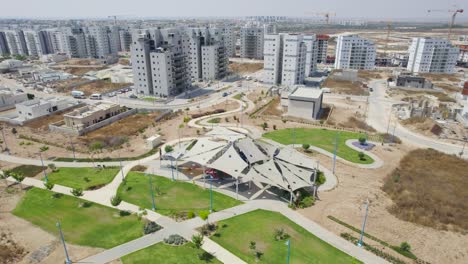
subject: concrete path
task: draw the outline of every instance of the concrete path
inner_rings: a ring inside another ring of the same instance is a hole
[[[47,160],[43,160],[45,166],[46,166],[53,163],[54,164],[58,167],[94,167],[99,164],[99,165],[114,166],[120,166],[120,162],[93,162],[95,163],[89,162],[62,162]],[[0,153],[0,160],[12,163],[30,165],[41,166],[41,160],[39,159],[35,159],[25,158],[4,154],[5,153]],[[129,162],[128,161],[124,161],[121,163],[125,164]]]

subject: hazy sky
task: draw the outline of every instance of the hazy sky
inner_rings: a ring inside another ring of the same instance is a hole
[[[56,18],[103,17],[110,15],[119,15],[129,17],[160,17],[189,16],[193,17],[210,16],[228,16],[273,15],[296,16],[305,16],[315,12],[335,12],[337,17],[354,17],[375,19],[396,18],[446,18],[450,15],[445,12],[440,12],[428,14],[426,9],[453,9],[454,5],[467,11],[459,16],[459,20],[467,20],[468,14],[468,0],[163,0],[36,0],[0,0],[0,17],[38,17],[43,18],[52,17]]]

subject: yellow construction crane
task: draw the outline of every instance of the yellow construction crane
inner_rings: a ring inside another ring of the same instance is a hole
[[[450,42],[450,38],[452,33],[452,29],[455,22],[455,19],[458,13],[463,13],[464,11],[463,9],[449,10],[434,9],[432,10],[428,10],[428,13],[435,12],[447,12],[452,14],[450,24],[449,23],[448,39]]]
[[[337,15],[335,14],[337,13],[331,12],[306,12],[306,15],[316,16],[320,16],[325,17],[326,24],[329,24],[330,22],[330,18]]]

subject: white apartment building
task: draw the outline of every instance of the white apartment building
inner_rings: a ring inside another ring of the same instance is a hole
[[[375,68],[376,51],[374,43],[370,40],[364,39],[356,35],[352,35],[348,36],[339,36],[337,39],[335,65],[335,69],[346,69],[367,70],[371,70]]]
[[[303,83],[305,78],[309,76],[316,68],[316,46],[315,35],[307,36],[301,35],[279,34],[273,35],[265,35],[264,54],[264,82],[269,84],[280,85],[285,85],[289,86]]]
[[[6,55],[10,53],[9,50],[6,38],[5,33],[0,31],[0,56]]]
[[[317,56],[317,63],[326,63],[327,54],[328,48],[328,41],[330,37],[327,35],[317,35],[317,43],[318,47]]]
[[[24,35],[22,30],[5,30],[4,32],[10,54],[15,55],[28,55],[28,51]]]
[[[153,29],[134,32],[131,50],[131,57],[134,82],[137,93],[162,97],[174,96],[188,89],[193,81],[209,80],[218,79],[224,77],[227,71],[228,59],[225,48],[223,30],[214,28],[171,28],[167,29]]]
[[[28,31],[24,31],[24,35],[28,52],[29,55],[32,56],[39,57],[43,55],[51,53],[48,48],[49,48],[47,35],[47,33],[43,31],[38,31],[30,30]]]
[[[459,48],[454,46],[446,39],[424,38],[413,38],[412,42],[409,48],[409,56],[407,70],[416,73],[454,73],[457,59],[459,55]]]
[[[94,26],[86,28],[85,34],[86,32],[86,47],[88,52],[88,56],[94,58],[102,59],[106,58],[108,54],[113,54],[113,50],[111,49],[108,32],[108,28],[103,26]]]
[[[222,33],[224,37],[224,45],[226,49],[226,55],[229,57],[234,57],[236,54],[236,41],[237,41],[235,33],[233,28],[229,26],[225,26],[220,29],[223,31]]]
[[[112,54],[116,54],[121,51],[122,51],[120,36],[120,32],[121,30],[119,26],[112,26],[111,28],[110,26],[110,30],[108,33],[108,39],[110,47],[110,53]]]
[[[249,24],[245,26],[240,29],[240,57],[242,58],[259,59],[263,59],[264,37],[265,30],[264,27],[257,26]]]
[[[132,38],[132,36],[129,30],[125,29],[123,29],[119,31],[120,44],[121,48],[122,51],[129,52],[131,48]]]

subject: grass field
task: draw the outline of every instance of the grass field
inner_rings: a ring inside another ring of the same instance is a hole
[[[65,238],[69,242],[74,244],[88,246],[104,248],[111,248],[142,236],[143,226],[143,222],[138,220],[135,215],[120,217],[117,210],[96,204],[87,202],[87,206],[79,207],[86,201],[70,196],[64,195],[58,198],[52,198],[53,192],[41,189],[33,188],[27,192],[14,210],[13,214],[24,219],[54,235],[58,235],[58,231],[55,222],[60,221]]]
[[[199,259],[198,255],[205,252],[201,249],[196,249],[192,243],[187,243],[181,246],[175,246],[167,245],[163,243],[158,243],[154,245],[138,251],[128,255],[121,258],[123,264],[141,264],[145,263],[149,264],[156,263],[175,264],[184,263],[198,264],[209,263],[221,263],[215,258],[208,262]]]
[[[290,128],[265,133],[263,137],[273,140],[285,145],[294,144],[294,138],[296,139],[296,144],[300,145],[305,144],[309,144],[323,149],[331,153],[334,153],[334,142],[338,131],[322,129],[296,128],[294,137],[293,133],[294,129]],[[364,160],[360,160],[358,156],[359,152],[345,145],[345,142],[350,139],[357,139],[364,136],[364,134],[344,131],[339,131],[338,147],[337,152],[337,156],[352,162],[362,164],[370,164],[374,162],[372,158],[366,155]]]
[[[32,165],[21,165],[11,169],[11,173],[12,172],[23,175],[23,176],[28,177],[33,177],[37,175],[42,172],[44,167]]]
[[[58,171],[48,174],[48,179],[51,183],[65,186],[73,188],[82,188],[83,190],[94,189],[102,186],[107,184],[112,181],[118,172],[120,168],[110,167],[104,169],[92,168],[67,168],[58,168]]]
[[[155,196],[156,212],[165,215],[169,215],[175,212],[182,212],[208,210],[210,198],[209,189],[204,189],[191,183],[174,181],[160,176],[153,176],[152,180]],[[117,191],[123,200],[139,206],[143,208],[152,208],[152,204],[150,192],[149,177],[140,172],[130,172],[126,178],[126,185],[121,185]],[[215,211],[219,211],[228,208],[241,204],[242,203],[232,198],[213,191],[213,207]]]
[[[399,218],[408,221],[438,229],[447,230],[454,230],[464,232],[468,231],[468,205],[467,201],[468,177],[468,161],[459,158],[455,156],[442,153],[435,150],[427,149],[420,149],[409,152],[401,161],[397,168],[389,174],[383,187],[383,189],[390,197],[394,202],[394,206],[390,207],[390,212],[394,214]]]
[[[255,263],[255,257],[252,250],[249,249],[250,240],[256,242],[256,250],[263,253],[260,259],[260,263],[285,263],[287,256],[287,247],[284,240],[275,241],[274,236],[275,229],[283,228],[286,233],[290,235],[291,245],[291,250],[290,263],[360,263],[359,261],[328,244],[321,240],[279,213],[261,210],[258,210],[218,222],[218,232],[210,238],[233,253],[248,263]]]

